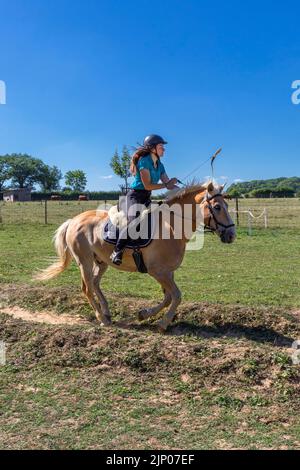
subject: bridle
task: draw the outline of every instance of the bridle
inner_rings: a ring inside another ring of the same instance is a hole
[[[218,221],[215,215],[213,206],[209,202],[215,199],[215,198],[219,196],[223,198],[223,197],[222,193],[218,193],[214,195],[209,197],[207,196],[203,199],[202,203],[206,202],[210,213],[209,219],[207,224],[204,225],[204,230],[208,232],[216,233],[218,231],[219,227],[221,227],[225,229],[224,231],[235,226],[235,224],[234,223],[226,225]],[[211,227],[211,220],[213,220],[215,224],[215,228]]]

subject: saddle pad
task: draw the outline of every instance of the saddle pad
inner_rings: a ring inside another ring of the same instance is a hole
[[[147,246],[151,243],[154,232],[154,218],[151,214],[151,211],[147,215],[148,223],[148,227],[147,234],[146,238],[138,238],[134,240],[129,239],[126,244],[126,248],[134,249],[138,247],[142,248]],[[109,218],[104,226],[102,236],[103,240],[107,242],[115,245],[118,238],[119,233],[119,229],[116,225],[115,226]],[[143,223],[143,220],[140,222]]]

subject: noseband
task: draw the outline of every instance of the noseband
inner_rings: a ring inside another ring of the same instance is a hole
[[[213,233],[217,232],[219,227],[221,227],[225,229],[225,231],[230,228],[234,227],[235,225],[234,223],[226,225],[218,221],[214,213],[214,211],[213,207],[210,203],[210,201],[211,201],[220,195],[223,199],[223,194],[219,193],[208,198],[207,195],[203,201],[203,202],[207,202],[207,206],[210,212],[210,215],[208,223],[209,224],[205,224],[204,227],[205,230]],[[211,227],[210,223],[212,219],[214,220],[216,227],[214,228]]]

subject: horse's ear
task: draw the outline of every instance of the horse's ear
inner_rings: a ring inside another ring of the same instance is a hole
[[[214,190],[214,184],[211,182],[210,182],[207,187],[207,191],[210,193],[212,193]]]
[[[224,185],[220,185],[220,191],[222,194],[222,190],[223,192],[225,185],[226,187],[226,183],[222,184]]]

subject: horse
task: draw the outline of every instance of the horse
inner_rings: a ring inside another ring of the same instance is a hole
[[[170,212],[173,207],[177,207],[178,211],[173,211],[169,217],[161,216],[156,224],[154,236],[150,244],[140,250],[148,273],[161,285],[164,297],[158,305],[138,312],[138,319],[142,321],[155,316],[165,308],[170,307],[157,324],[158,330],[163,333],[173,321],[176,315],[176,310],[181,301],[181,293],[174,279],[174,273],[182,263],[188,242],[196,231],[198,226],[198,216],[200,212],[205,227],[218,235],[222,243],[232,243],[236,236],[235,226],[230,216],[222,186],[211,181],[205,184],[193,182],[180,189],[174,194],[164,200],[164,213]],[[57,230],[54,237],[54,242],[58,258],[56,262],[35,276],[36,280],[44,281],[55,277],[64,271],[74,259],[80,269],[81,277],[81,290],[88,300],[95,313],[96,319],[104,326],[109,326],[112,322],[108,303],[100,287],[101,278],[109,266],[122,271],[137,272],[137,267],[132,256],[132,249],[126,248],[121,266],[113,264],[110,258],[114,246],[104,240],[102,234],[103,228],[109,217],[108,210],[88,210],[63,223]],[[175,228],[179,221],[183,226],[188,220],[190,223],[188,233],[181,233],[179,237],[174,236]],[[162,236],[163,232],[168,232],[172,235],[168,237]]]

